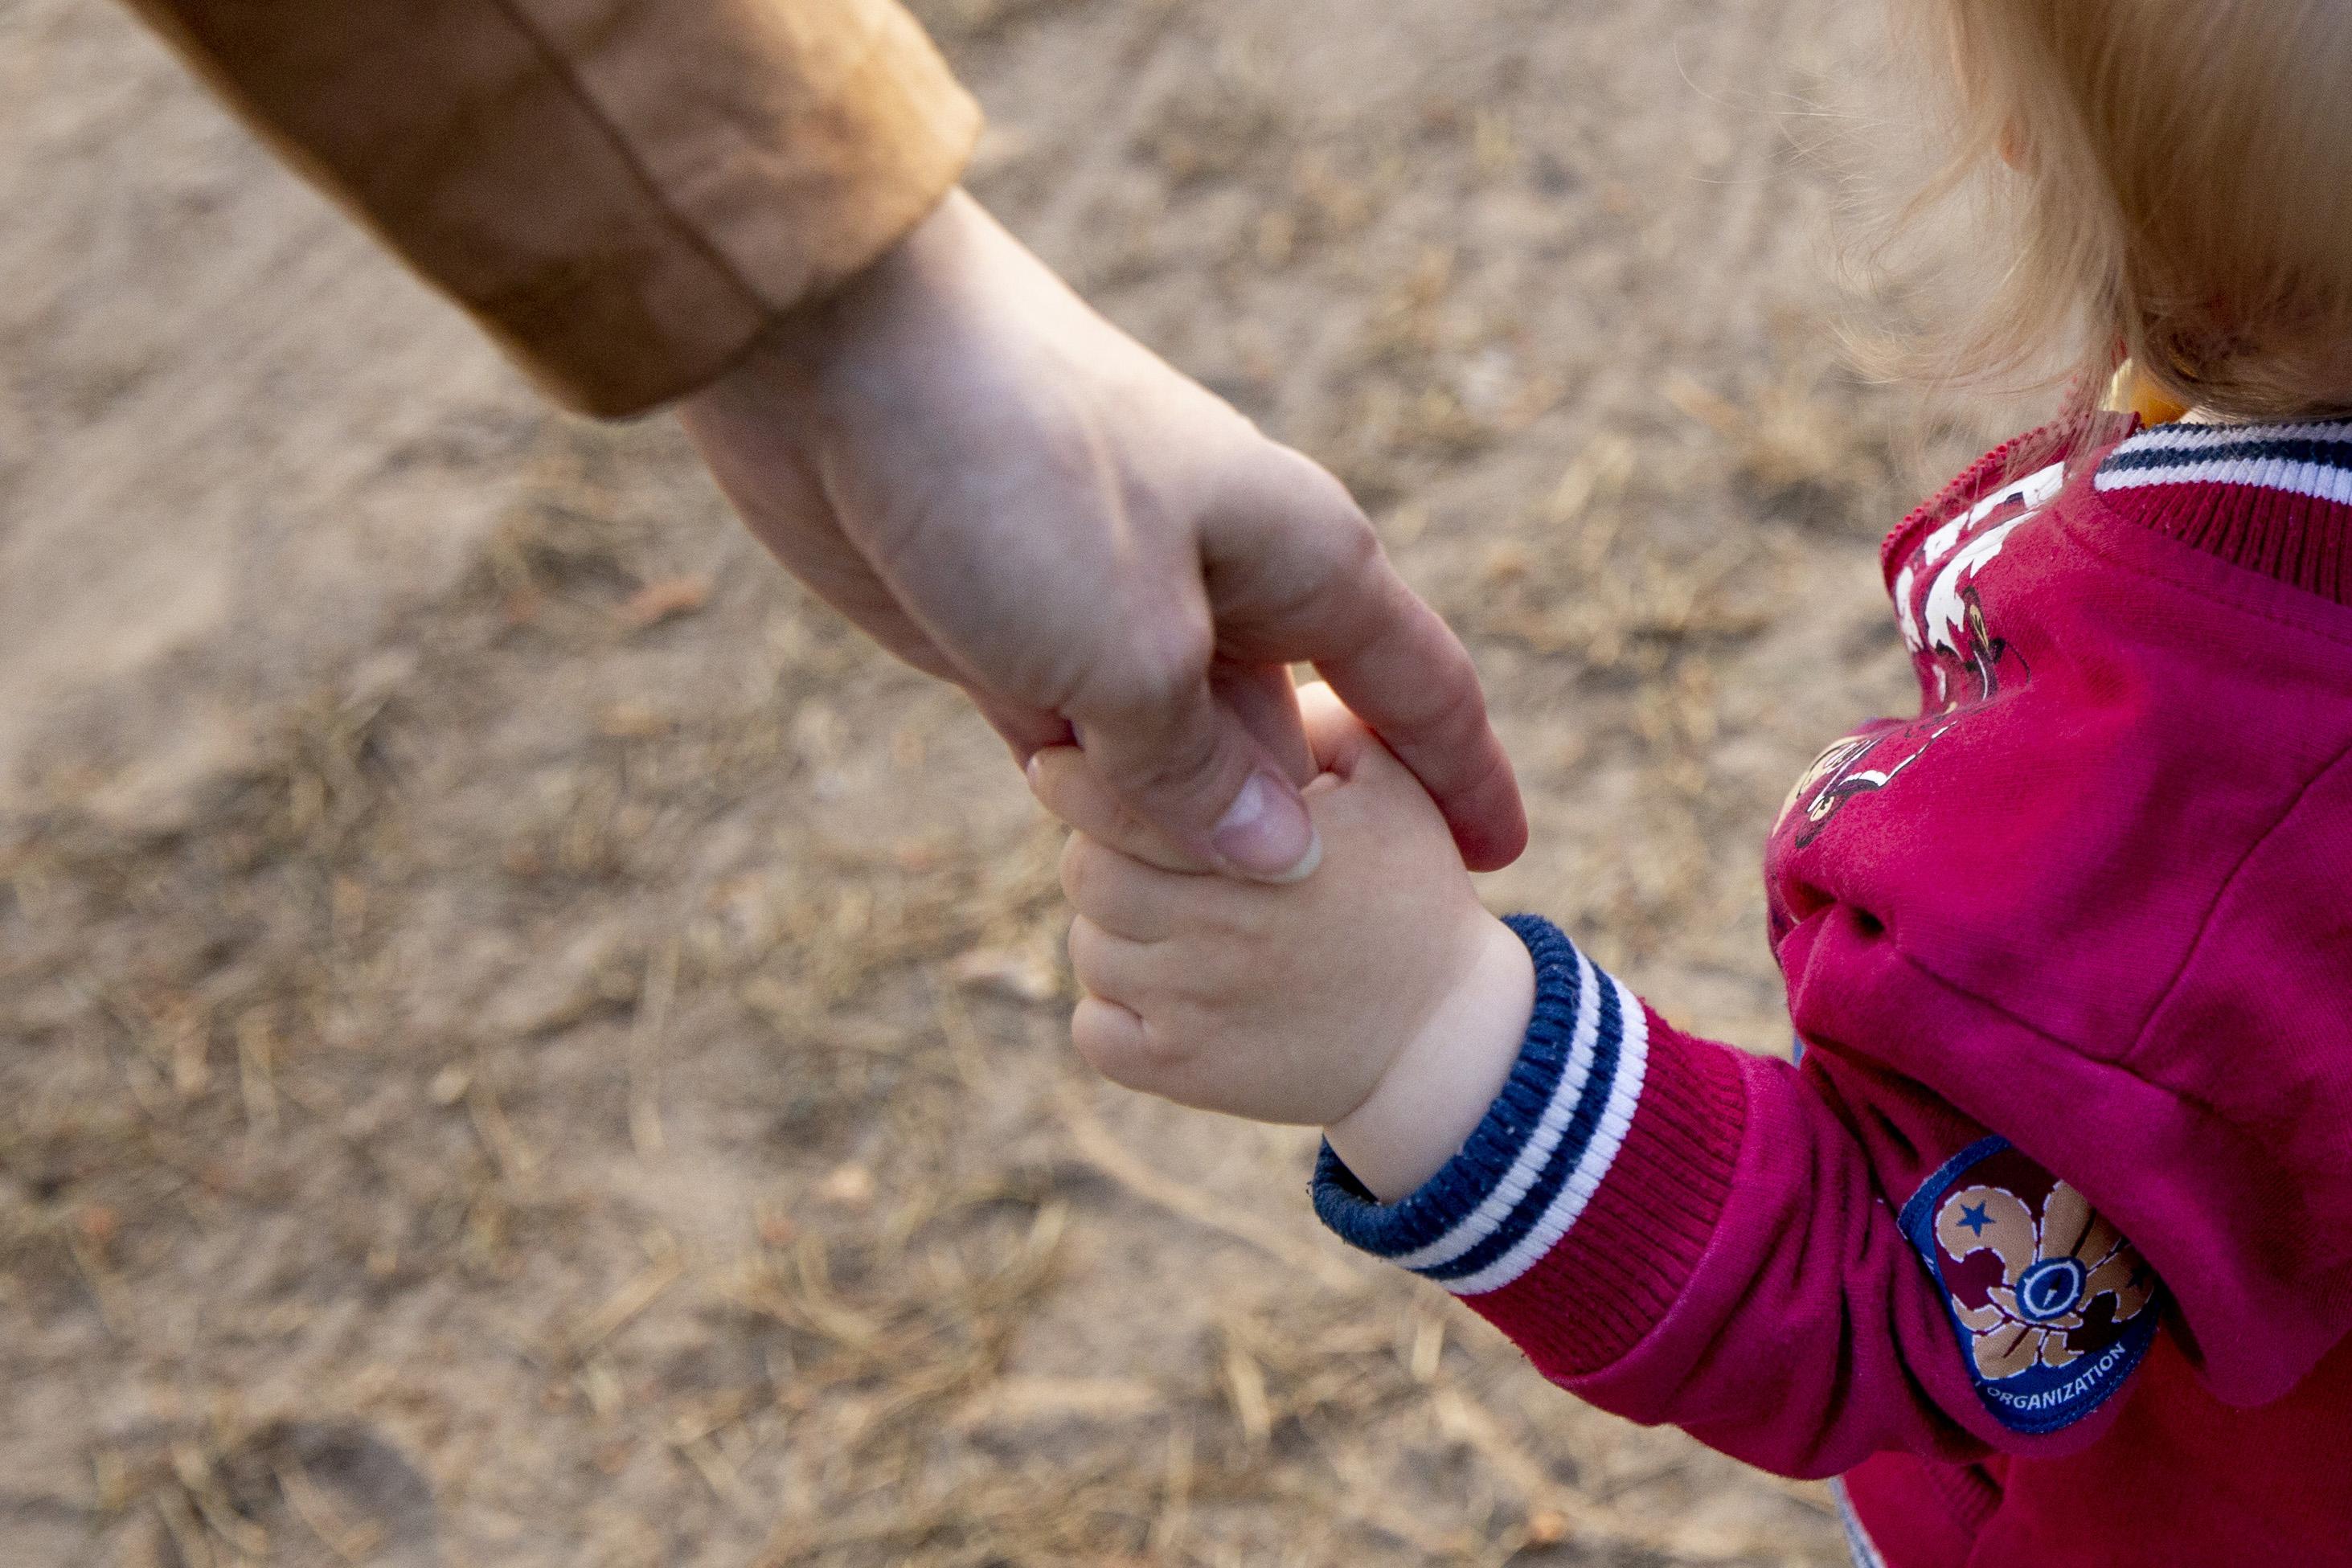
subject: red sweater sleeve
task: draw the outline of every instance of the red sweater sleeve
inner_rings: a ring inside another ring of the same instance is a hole
[[[2152,1335],[2162,1305],[2139,1259],[2076,1193],[1932,1092],[1822,1045],[1800,1067],[1756,1057],[1675,1031],[1541,921],[1514,922],[1538,961],[1538,1013],[1511,1083],[1464,1151],[1424,1187],[1394,1206],[1379,1206],[1328,1153],[1318,1180],[1318,1209],[1346,1239],[1442,1282],[1517,1342],[1544,1373],[1593,1404],[1643,1422],[1677,1424],[1717,1448],[1785,1475],[1830,1476],[1888,1448],[1958,1460],[1991,1450],[2071,1449],[2095,1437]],[[1922,1027],[1986,1023],[1949,1014]]]

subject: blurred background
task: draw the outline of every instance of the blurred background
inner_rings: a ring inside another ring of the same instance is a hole
[[[477,337],[233,127],[122,13],[93,0],[0,2],[0,1561],[12,1565],[1292,1564],[1841,1563],[1824,1489],[1780,1482],[1573,1404],[1435,1290],[1356,1259],[1318,1231],[1303,1194],[1313,1140],[1122,1097],[1070,1059],[1053,832],[976,718],[815,607],[733,526],[668,419],[604,427],[548,412]],[[1762,835],[1789,781],[1857,716],[1916,700],[1874,570],[1875,540],[1984,431],[1841,369],[1837,207],[1906,125],[1868,106],[1884,66],[1869,8],[1821,1],[929,0],[917,5],[992,116],[973,189],[1108,313],[1351,485],[1408,576],[1470,641],[1529,798],[1535,848],[1486,893],[1559,919],[1683,1024],[1769,1051],[1787,1040],[1756,876]]]

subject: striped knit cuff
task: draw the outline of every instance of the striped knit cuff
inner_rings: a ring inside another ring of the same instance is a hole
[[[1534,1011],[1521,1054],[1497,1099],[1460,1152],[1419,1190],[1389,1207],[1374,1201],[1327,1144],[1318,1165],[1315,1193],[1318,1214],[1343,1240],[1438,1281],[1458,1295],[1476,1295],[1513,1280],[1565,1234],[1610,1168],[1639,1101],[1646,1066],[1645,1014],[1631,994],[1578,951],[1554,925],[1535,916],[1514,916],[1507,923],[1529,948],[1538,977]]]
[[[1441,1283],[1503,1327],[1549,1375],[1571,1375],[1603,1365],[1630,1348],[1672,1305],[1706,1248],[1727,1192],[1745,1118],[1745,1090],[1732,1052],[1667,1030],[1622,984],[1595,966],[1547,921],[1520,915],[1507,922],[1530,949],[1537,970],[1537,1004],[1521,1054],[1504,1089],[1460,1152],[1421,1188],[1392,1205],[1379,1204],[1328,1145],[1322,1150],[1313,1190],[1318,1215],[1346,1241]]]

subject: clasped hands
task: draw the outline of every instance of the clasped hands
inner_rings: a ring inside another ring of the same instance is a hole
[[[1225,878],[1125,805],[1074,747],[1042,749],[1027,769],[1034,794],[1074,831],[1061,862],[1062,884],[1076,914],[1068,937],[1071,964],[1084,992],[1072,1019],[1079,1055],[1113,1082],[1183,1103],[1265,1122],[1321,1125],[1335,1149],[1374,1196],[1393,1202],[1433,1176],[1475,1129],[1507,1078],[1533,1009],[1533,963],[1519,938],[1480,904],[1446,822],[1415,777],[1322,685],[1297,693],[1317,774],[1301,791],[1325,849],[1319,870],[1298,883],[1271,886]]]
[[[1509,862],[1525,841],[1525,816],[1465,649],[1387,560],[1369,523],[1338,482],[1094,312],[961,192],[851,286],[784,320],[734,371],[680,405],[684,424],[750,528],[808,588],[904,660],[963,689],[1021,759],[1079,738],[1095,772],[1193,858],[1240,878],[1278,882],[1312,876],[1318,846],[1293,779],[1306,760],[1286,666],[1311,662],[1430,788],[1465,860],[1486,870]]]

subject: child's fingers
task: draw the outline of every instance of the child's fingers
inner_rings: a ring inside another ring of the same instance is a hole
[[[1083,915],[1074,920],[1068,941],[1072,969],[1087,992],[1072,1013],[1072,1041],[1082,1060],[1110,1082],[1140,1092],[1181,1099],[1192,1063],[1149,1019],[1157,1016],[1162,1028],[1166,1018],[1150,1005],[1156,993],[1153,975],[1156,949],[1108,935]]]
[[[1125,1087],[1135,1087],[1136,1066],[1149,1055],[1148,1034],[1142,1019],[1122,1005],[1088,995],[1078,1001],[1071,1020],[1072,1043],[1080,1058],[1106,1078]]]
[[[1037,751],[1027,765],[1027,778],[1034,796],[1047,810],[1073,829],[1139,860],[1174,872],[1207,873],[1212,869],[1126,805],[1092,768],[1077,747],[1059,746]]]
[[[1385,815],[1398,810],[1441,821],[1425,790],[1402,760],[1322,684],[1299,688],[1300,706],[1308,734],[1327,777],[1317,788],[1337,777],[1357,810],[1370,806]],[[1318,810],[1318,825],[1327,834],[1334,830]]]
[[[1344,777],[1350,777],[1365,750],[1378,747],[1377,739],[1356,715],[1346,706],[1327,683],[1315,682],[1297,687],[1297,695],[1301,718],[1318,768]]]
[[[1174,934],[1190,902],[1212,879],[1160,870],[1078,832],[1066,842],[1059,863],[1061,886],[1073,908],[1110,934],[1141,944],[1163,941]]]
[[[1150,946],[1110,933],[1088,916],[1081,914],[1072,921],[1067,945],[1072,971],[1083,990],[1095,997],[1138,1011],[1153,993],[1157,967],[1152,959]]]

